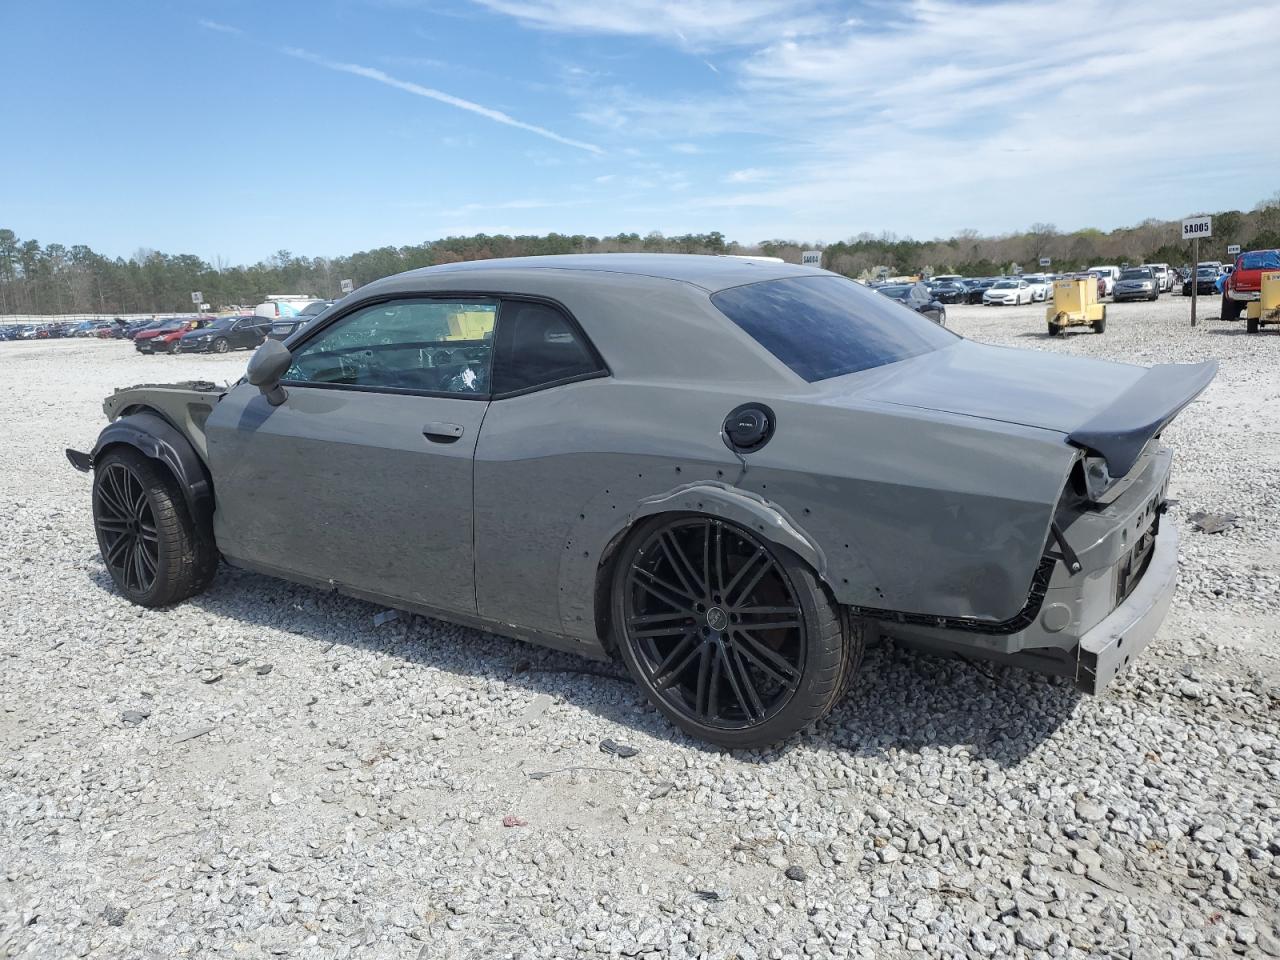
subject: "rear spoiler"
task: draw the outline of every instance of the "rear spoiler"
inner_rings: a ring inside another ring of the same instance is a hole
[[[1149,440],[1160,432],[1188,404],[1205,389],[1217,373],[1218,365],[1216,359],[1194,364],[1165,364],[1152,367],[1135,383],[1110,404],[1068,435],[1069,442],[1097,453],[1106,460],[1108,473],[1113,477],[1123,477],[1131,469]]]

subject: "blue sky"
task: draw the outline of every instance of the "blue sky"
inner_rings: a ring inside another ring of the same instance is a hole
[[[1208,17],[1194,0],[1119,3],[1043,0],[828,3],[823,0],[316,0],[304,3],[213,0],[162,3],[8,2],[0,14],[0,52],[10,80],[0,161],[0,225],[45,242],[84,243],[113,256],[149,247],[238,264],[283,250],[318,256],[469,233],[720,232],[746,243],[777,237],[831,241],[870,231],[930,238],[968,229],[1002,233],[1038,222],[1107,228],[1201,211],[1249,207],[1280,189],[1280,127],[1265,120],[1255,67],[1273,63],[1280,8],[1273,0],[1222,6]]]

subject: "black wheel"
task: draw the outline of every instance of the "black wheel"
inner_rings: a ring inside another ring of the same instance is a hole
[[[1234,321],[1238,320],[1244,306],[1243,302],[1232,299],[1224,294],[1222,298],[1221,319],[1225,321]]]
[[[230,347],[229,341],[225,338],[220,337],[213,342],[213,351],[219,353],[224,353],[229,351]]]
[[[779,741],[827,715],[844,691],[862,656],[865,628],[862,622],[851,624],[802,560],[730,522],[699,515],[668,515],[640,524],[620,550],[612,585],[614,638],[631,673],[662,713],[689,735],[730,748],[762,747]]]
[[[1058,324],[1052,321],[1048,321],[1047,325],[1048,335],[1051,337],[1059,336],[1062,332],[1062,327]]]
[[[1246,329],[1247,333],[1256,333],[1260,330],[1259,318],[1248,316],[1246,319]]]
[[[167,347],[167,352],[170,354],[177,354],[179,350],[179,341],[175,339],[175,340],[170,342]]]
[[[945,327],[946,325],[946,311],[942,309],[939,313],[937,321],[939,325]]]
[[[1091,326],[1094,333],[1101,334],[1105,332],[1106,326],[1106,309],[1104,305],[1102,312],[1102,316],[1097,320],[1092,322]]]
[[[175,480],[164,468],[129,448],[111,450],[95,463],[92,508],[98,543],[106,567],[121,593],[134,603],[155,608],[178,602],[203,590],[211,580],[218,560],[211,529],[193,520]]]

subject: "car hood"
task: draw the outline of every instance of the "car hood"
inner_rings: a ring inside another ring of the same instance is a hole
[[[854,397],[865,402],[928,410],[1053,431],[1107,459],[1113,476],[1123,476],[1131,466],[1142,446],[1209,384],[1218,369],[1214,360],[1198,364],[1166,364],[1150,368],[1041,351],[991,346],[962,340],[943,349],[832,381],[826,402],[845,405]]]

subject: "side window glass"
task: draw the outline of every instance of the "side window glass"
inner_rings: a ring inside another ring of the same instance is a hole
[[[402,300],[376,304],[350,314],[330,326],[294,351],[293,362],[284,379],[298,384],[323,383],[447,393],[466,396],[487,395],[490,391],[490,369],[497,304],[491,301]]]
[[[600,366],[581,337],[560,311],[544,304],[506,300],[503,305],[494,368],[494,392],[499,394],[522,390],[592,374],[600,371]]]

